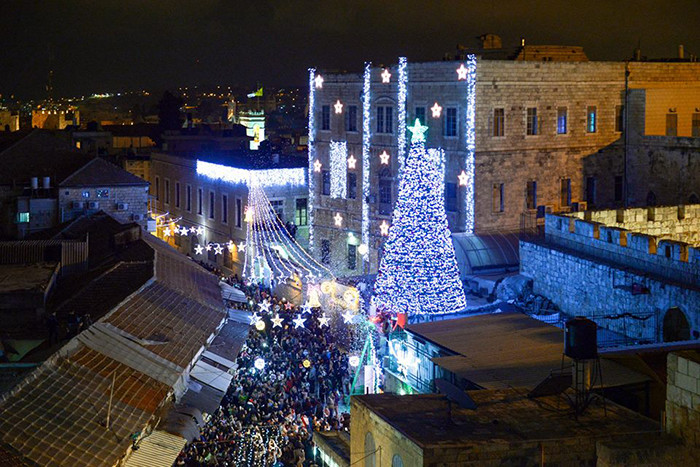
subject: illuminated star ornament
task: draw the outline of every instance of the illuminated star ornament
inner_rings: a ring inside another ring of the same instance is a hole
[[[322,167],[322,163],[317,159],[314,163],[314,171],[316,172],[320,172]]]
[[[330,318],[326,316],[325,312],[321,317],[318,318],[319,323],[321,327],[326,326],[328,326],[328,321],[329,323]]]
[[[350,310],[346,310],[345,313],[342,314],[345,324],[351,324],[355,316]]]
[[[390,156],[385,150],[380,154],[381,164],[386,165],[388,165],[390,157]]]
[[[391,74],[387,68],[386,67],[382,73],[381,72],[382,82],[385,83],[390,83]]]
[[[214,247],[214,251],[215,255],[219,255],[222,254],[223,250],[223,249],[220,244],[218,244]]]
[[[463,63],[462,63],[458,69],[456,71],[458,75],[458,80],[466,80],[467,78],[468,68],[465,67]]]
[[[428,129],[428,126],[421,125],[420,121],[417,117],[413,126],[408,126],[407,129],[412,133],[411,141],[412,143],[417,142],[424,142],[426,137],[424,136]]]
[[[334,215],[334,220],[335,226],[339,226],[338,227],[342,226],[343,217],[342,216],[340,213],[336,213],[335,217]]]
[[[389,227],[390,227],[388,223],[387,223],[385,219],[381,224],[380,227],[380,233],[382,236],[386,236],[388,235]]]
[[[205,248],[208,252],[212,250],[212,246],[211,244],[207,244]]]
[[[244,250],[245,248],[245,243],[243,242],[239,243],[238,246],[239,250]]]
[[[467,186],[469,177],[468,176],[464,170],[462,170],[462,172],[458,175],[459,183],[460,186]]]
[[[301,306],[301,313],[304,314],[310,314],[311,312],[311,307],[308,301]]]
[[[430,109],[432,113],[432,117],[435,118],[439,118],[441,115],[442,107],[436,102],[435,102],[434,106]]]
[[[250,324],[253,325],[254,325],[261,319],[260,316],[255,313],[250,317]]]
[[[334,105],[335,112],[336,114],[340,114],[342,113],[343,105],[340,101],[341,100],[337,100],[337,101]]]
[[[318,75],[314,78],[315,86],[317,89],[321,89],[322,88],[324,79],[323,78],[321,75]]]
[[[294,322],[295,328],[300,328],[298,327],[304,328],[304,322],[307,320],[301,316],[303,315],[299,315],[293,320],[292,321]]]
[[[271,304],[270,303],[268,300],[264,300],[264,301],[258,304],[260,312],[261,311],[262,312],[269,313]]]
[[[284,306],[285,310],[292,310],[293,308],[293,304],[289,302],[287,304],[286,302]]]
[[[355,157],[351,154],[347,160],[348,168],[354,170],[356,167],[356,163],[357,161]]]
[[[276,314],[274,318],[271,319],[272,324],[273,322],[273,327],[282,327],[283,318],[280,317],[279,314]]]
[[[196,229],[193,225],[189,230],[191,231],[189,232],[193,234],[197,233],[197,227]]]
[[[202,235],[204,232],[204,228],[200,226],[199,228],[198,226],[196,230],[197,234],[198,235]]]
[[[163,231],[164,238],[165,237],[169,237],[171,234],[171,229],[168,227],[166,227]]]
[[[196,245],[195,248],[195,252],[197,255],[201,255],[203,252],[204,248],[200,245]]]
[[[180,234],[184,236],[187,236],[189,231],[186,227],[182,227],[180,231]]]

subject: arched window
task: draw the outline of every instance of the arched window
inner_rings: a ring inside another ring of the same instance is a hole
[[[663,341],[668,342],[688,340],[690,339],[690,326],[684,313],[678,307],[673,307],[668,310],[664,316],[663,323]]]
[[[649,191],[647,195],[646,202],[647,206],[656,206],[657,204],[657,199],[655,194],[653,191]]]
[[[371,432],[367,432],[365,436],[364,446],[365,462],[365,467],[376,467],[376,449],[374,440]]]
[[[404,465],[401,457],[399,454],[395,454],[392,459],[392,467],[404,467]]]

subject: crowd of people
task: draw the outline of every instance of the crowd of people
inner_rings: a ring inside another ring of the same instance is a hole
[[[259,331],[253,326],[236,362],[232,383],[219,408],[201,430],[199,438],[188,445],[178,458],[176,465],[196,466],[203,465],[228,466],[283,466],[306,467],[314,466],[313,435],[318,431],[349,430],[349,414],[344,408],[345,395],[349,394],[352,375],[348,367],[348,359],[326,327],[319,326],[320,308],[304,315],[304,327],[295,327],[292,320],[302,312],[299,308],[272,296],[270,290],[260,285],[245,285],[236,276],[225,280],[230,284],[240,288],[256,306],[265,299],[270,302],[270,313],[259,313],[266,324],[264,330]],[[278,314],[285,319],[281,326],[273,326],[271,318]]]

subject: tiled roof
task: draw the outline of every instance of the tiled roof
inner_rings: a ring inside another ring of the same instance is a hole
[[[44,465],[113,465],[126,454],[133,434],[144,430],[149,421],[155,422],[155,415],[179,384],[163,384],[174,379],[163,375],[164,369],[187,368],[207,340],[219,327],[226,315],[221,300],[217,278],[149,234],[142,241],[156,252],[153,262],[147,262],[154,280],[138,291],[140,280],[125,286],[125,278],[93,282],[74,298],[71,307],[87,308],[99,305],[100,290],[106,298],[111,287],[134,293],[100,319],[99,326],[73,339],[0,400],[0,441],[23,455],[26,461]],[[115,380],[110,429],[104,427],[113,375]],[[130,266],[124,265],[111,270],[116,273],[128,271]]]
[[[76,187],[99,186],[148,186],[148,182],[111,163],[99,158],[94,158],[72,174],[60,182],[59,187]]]

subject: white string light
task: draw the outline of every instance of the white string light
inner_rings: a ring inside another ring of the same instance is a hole
[[[254,183],[264,187],[289,186],[306,186],[306,176],[304,168],[284,168],[257,170],[244,169],[197,160],[196,174],[212,179],[234,184],[240,184],[249,186]]]
[[[371,87],[371,62],[366,62],[364,68],[362,97],[363,105],[363,124],[362,147],[362,187],[363,191],[362,206],[362,243],[369,245],[369,229],[370,225],[369,214],[370,180],[370,146],[371,136],[370,132],[371,126],[370,116],[371,102],[370,85]],[[363,257],[363,262],[367,262],[369,258],[368,252],[361,257]]]
[[[346,198],[347,194],[347,145],[346,141],[330,141],[330,148],[329,156],[330,160],[330,180],[331,184],[330,189],[330,194],[332,198]]]
[[[308,202],[308,214],[309,248],[313,253],[314,241],[314,232],[315,184],[315,167],[314,160],[316,159],[315,136],[316,132],[315,125],[315,93],[317,88],[321,90],[323,81],[321,75],[315,76],[316,68],[309,68],[309,93],[308,104],[309,108],[308,125],[308,185],[309,189]]]
[[[406,148],[406,125],[407,121],[406,116],[407,88],[408,79],[407,66],[407,57],[399,57],[398,72],[398,127],[397,144],[398,146],[397,157],[399,165],[399,176],[402,171],[405,160]]]
[[[475,116],[476,94],[476,82],[477,60],[475,55],[471,54],[468,57],[468,67],[467,86],[466,126],[465,130],[466,138],[466,156],[464,173],[466,174],[467,178],[465,185],[465,232],[473,235],[475,227],[475,188],[474,184],[475,178]],[[465,68],[463,63],[461,68]]]

